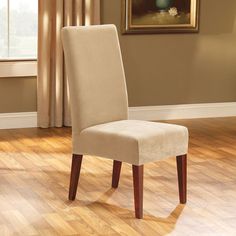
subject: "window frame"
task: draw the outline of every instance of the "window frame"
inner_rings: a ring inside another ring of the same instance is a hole
[[[2,61],[4,60],[0,61],[0,79],[2,78],[6,78],[11,77],[9,78],[24,77],[36,77],[37,75],[37,60],[14,60],[16,61],[11,60],[7,61],[8,60]]]
[[[18,77],[33,77],[37,76],[37,57],[35,58],[12,58],[8,57],[10,58],[0,58],[0,78],[5,78],[9,77],[13,78]],[[7,33],[8,41],[7,39],[8,45],[8,54],[9,56],[10,40],[10,0],[7,0]]]

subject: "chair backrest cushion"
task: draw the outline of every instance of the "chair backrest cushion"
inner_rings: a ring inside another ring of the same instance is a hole
[[[115,25],[100,25],[98,26],[90,26],[66,27],[62,29],[62,39],[65,55],[66,71],[68,75],[70,98],[71,102],[72,120],[72,126],[73,132],[79,133],[84,129],[98,124],[127,119],[128,113],[128,107],[127,94],[124,70],[117,31]]]

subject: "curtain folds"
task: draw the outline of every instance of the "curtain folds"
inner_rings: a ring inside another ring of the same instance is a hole
[[[66,72],[64,64],[63,53],[60,35],[62,27],[68,26],[100,24],[100,0],[39,0],[38,43],[38,122],[38,126],[42,128],[54,127],[71,126],[69,93],[68,91],[67,78]]]

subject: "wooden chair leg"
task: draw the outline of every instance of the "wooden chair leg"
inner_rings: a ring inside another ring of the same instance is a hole
[[[83,155],[81,155],[73,154],[72,157],[71,174],[70,179],[69,196],[69,200],[74,200],[76,196],[77,189],[80,173],[81,166],[82,162]]]
[[[181,204],[185,204],[187,200],[187,155],[181,155],[183,156],[178,156],[176,157],[177,165],[178,180],[179,192],[179,196],[180,202]]]
[[[139,166],[137,166],[133,165],[132,168],[133,172],[133,176],[134,194],[135,212],[135,214],[136,218],[141,219],[143,218],[143,165]]]
[[[112,186],[113,188],[117,188],[119,183],[120,175],[121,168],[122,164],[122,162],[114,160],[113,162],[113,166],[112,181]]]

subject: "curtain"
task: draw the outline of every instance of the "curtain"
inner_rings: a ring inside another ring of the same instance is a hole
[[[42,128],[55,127],[69,126],[71,125],[69,96],[66,71],[64,64],[63,53],[60,35],[62,27],[72,25],[76,26],[81,25],[85,25],[100,24],[100,0],[39,0],[38,43],[38,89],[37,93],[38,95],[37,99],[38,111],[38,126]]]

